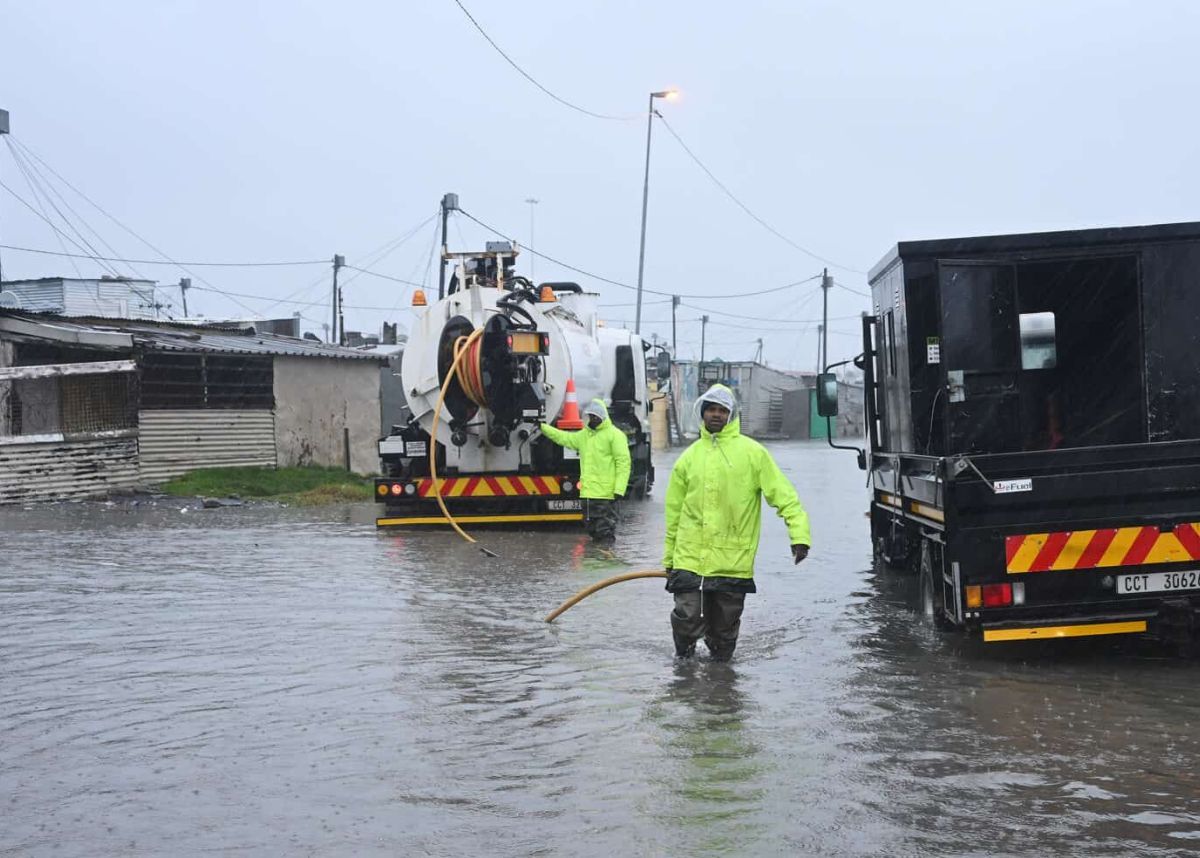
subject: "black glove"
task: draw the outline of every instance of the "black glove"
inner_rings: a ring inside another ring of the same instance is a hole
[[[793,544],[791,548],[794,560],[794,564],[798,564],[807,557],[809,550],[809,546],[802,544]]]
[[[624,499],[624,495],[619,493],[615,493],[617,494],[614,494],[614,500],[622,500]]]
[[[664,589],[670,592],[675,576],[675,570],[667,567],[664,571],[666,572],[667,578]]]

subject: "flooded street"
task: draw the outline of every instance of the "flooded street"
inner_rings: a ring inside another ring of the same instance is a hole
[[[755,596],[750,595],[733,664],[674,663],[662,580],[628,581],[588,598],[548,627],[541,618],[576,590],[612,574],[659,565],[668,458],[660,457],[655,499],[626,507],[615,561],[598,556],[578,533],[473,531],[497,561],[448,532],[376,533],[373,507],[195,509],[180,501],[138,506],[92,503],[0,511],[0,854],[73,856],[126,854],[649,855],[1185,854],[1200,846],[1200,699],[1198,666],[1155,646],[1117,640],[995,650],[923,627],[907,605],[911,582],[871,571],[863,478],[852,457],[811,442],[770,446],[810,512],[815,544],[807,562],[792,567],[783,524],[766,509]]]

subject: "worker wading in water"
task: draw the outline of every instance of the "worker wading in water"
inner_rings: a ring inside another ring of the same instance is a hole
[[[606,544],[614,542],[618,519],[616,501],[624,497],[630,476],[631,462],[627,435],[613,424],[603,401],[593,398],[583,411],[588,427],[575,431],[565,431],[544,423],[540,427],[543,434],[555,443],[578,451],[580,464],[579,492],[584,505],[588,531],[595,542]]]
[[[685,450],[672,470],[666,496],[666,528],[664,566],[668,574],[666,589],[675,596],[671,622],[677,658],[693,656],[697,642],[702,636],[714,661],[727,661],[732,657],[738,638],[745,595],[756,591],[752,573],[760,536],[762,497],[774,508],[787,525],[794,562],[798,564],[807,556],[811,542],[808,518],[794,488],[762,445],[741,434],[734,393],[724,385],[714,385],[699,398],[696,406],[701,418],[700,438]]]

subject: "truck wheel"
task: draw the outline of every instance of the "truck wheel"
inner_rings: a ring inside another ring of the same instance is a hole
[[[940,550],[930,539],[922,539],[920,552],[919,593],[918,611],[925,621],[939,627],[944,627],[943,587],[940,566]]]

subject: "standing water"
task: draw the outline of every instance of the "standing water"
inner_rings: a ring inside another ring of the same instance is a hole
[[[69,856],[190,854],[569,855],[1183,854],[1200,845],[1200,798],[1197,667],[1150,644],[1118,640],[994,649],[922,625],[910,607],[912,581],[871,570],[863,479],[852,457],[813,442],[769,446],[810,512],[815,544],[807,562],[792,566],[784,525],[766,508],[755,595],[749,597],[734,662],[674,661],[668,621],[671,601],[657,578],[623,583],[593,595],[547,626],[542,616],[583,586],[623,571],[659,567],[668,461],[661,461],[655,499],[626,505],[615,560],[599,554],[576,532],[474,532],[495,560],[448,532],[376,533],[370,505],[302,510],[265,506],[203,510],[185,502],[66,504],[0,512],[0,854]]]

